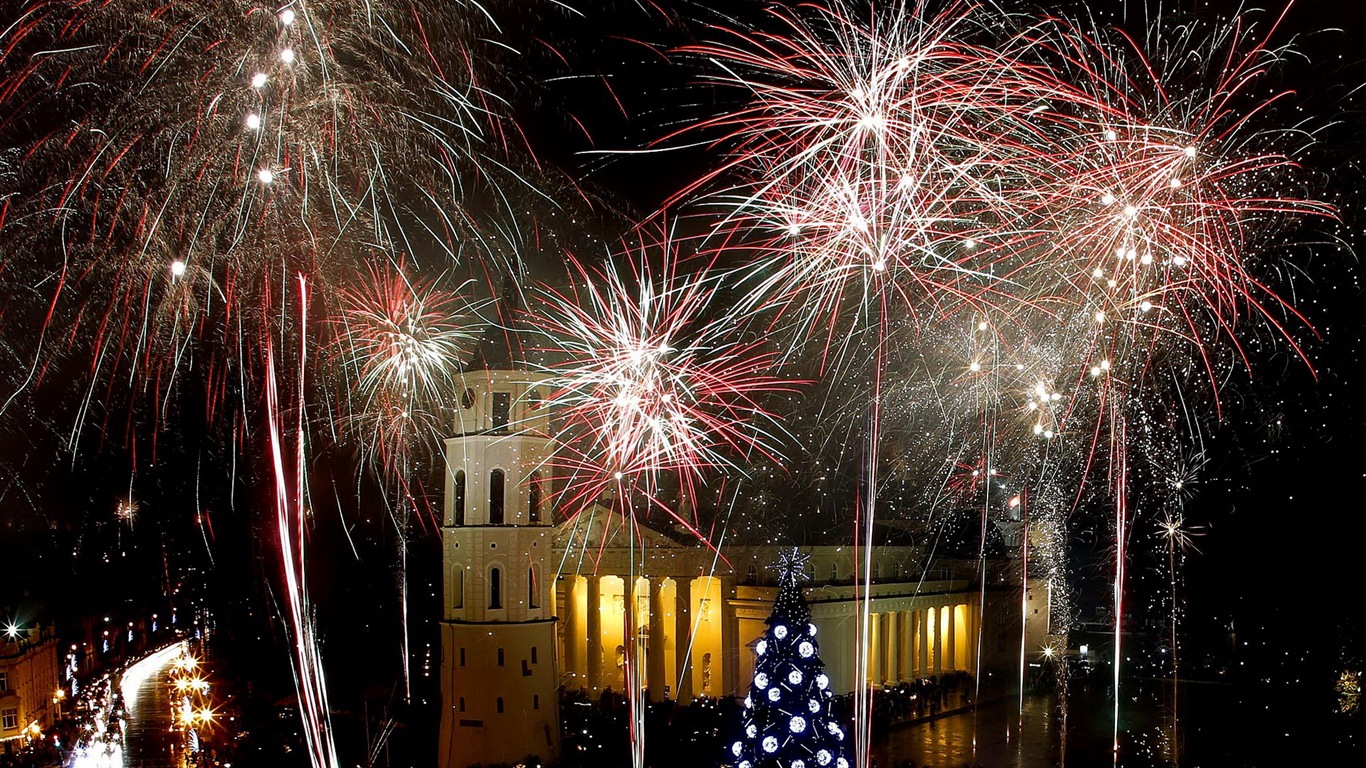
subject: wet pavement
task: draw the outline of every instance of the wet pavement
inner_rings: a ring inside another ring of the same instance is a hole
[[[125,731],[124,765],[142,768],[172,768],[181,765],[179,732],[174,723],[168,674],[179,653],[180,645],[175,645],[171,649],[153,654],[132,667],[122,682],[127,712]]]

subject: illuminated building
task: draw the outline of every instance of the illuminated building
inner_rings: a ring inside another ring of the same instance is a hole
[[[442,768],[521,763],[529,756],[553,762],[559,751],[559,698],[561,691],[624,692],[628,677],[639,681],[652,700],[743,695],[754,673],[753,643],[761,636],[778,589],[769,566],[778,561],[779,546],[725,547],[723,559],[702,543],[684,543],[640,526],[635,542],[620,516],[599,504],[556,526],[549,504],[555,424],[543,404],[545,380],[525,371],[489,370],[466,373],[467,389],[454,406],[454,437],[447,440],[443,523],[442,716],[438,757]],[[1021,592],[1010,560],[989,561],[983,591],[976,560],[931,559],[919,546],[878,546],[873,554],[871,588],[854,587],[855,552],[848,546],[805,547],[811,578],[804,591],[820,634],[831,687],[838,695],[852,691],[856,681],[855,651],[863,591],[869,592],[868,683],[875,686],[952,674],[1019,668]],[[1027,646],[1042,648],[1046,621],[1029,621]],[[1025,604],[1038,606],[1031,590]]]
[[[0,742],[35,737],[49,730],[56,715],[54,693],[59,686],[57,641],[51,625],[26,626],[10,624],[0,628]]]

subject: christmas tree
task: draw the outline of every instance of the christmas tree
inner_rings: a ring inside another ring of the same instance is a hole
[[[764,634],[753,647],[757,656],[754,677],[744,702],[741,739],[731,744],[731,764],[739,768],[849,768],[844,746],[845,732],[831,713],[833,695],[818,652],[817,629],[798,583],[805,575],[805,564],[810,558],[793,550],[780,558],[780,588]]]

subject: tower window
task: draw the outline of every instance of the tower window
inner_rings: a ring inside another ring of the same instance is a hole
[[[538,608],[537,593],[536,575],[534,567],[530,567],[527,574],[528,584],[528,604],[530,608]]]
[[[462,568],[458,566],[453,570],[452,589],[452,608],[458,609],[463,608],[464,582],[464,572]]]
[[[465,712],[466,710],[465,697],[459,697],[459,712]]]
[[[492,421],[492,430],[497,431],[502,431],[507,429],[510,420],[511,392],[493,392],[492,397],[492,407],[491,411]]]
[[[536,646],[532,646],[530,650],[530,658],[532,663],[538,663],[538,655]]]
[[[466,648],[463,647],[459,649],[459,665],[463,667],[466,665]]]
[[[489,609],[500,609],[503,607],[501,601],[501,570],[495,567],[490,570],[489,579]],[[501,650],[500,652],[500,664],[501,662]]]
[[[530,410],[537,410],[541,407],[542,403],[541,397],[538,389],[533,387],[528,390],[525,397],[527,403]]]
[[[504,498],[505,472],[501,469],[495,469],[490,473],[489,492],[489,525],[503,525],[505,516],[504,511]]]
[[[534,693],[533,698],[533,710],[539,710],[539,695]]]
[[[472,388],[466,388],[462,394],[460,400],[461,407],[468,410],[473,407],[476,395]]]
[[[529,521],[537,524],[540,520],[540,510],[542,499],[541,477],[539,471],[533,471],[528,480],[528,507]]]
[[[505,652],[503,648],[497,648],[497,662],[498,666],[504,666],[505,662]]]
[[[497,697],[496,702],[496,712],[500,714],[504,712],[504,701],[503,697]]]
[[[454,483],[454,525],[461,526],[465,524],[466,490],[466,474],[463,469],[456,472]]]

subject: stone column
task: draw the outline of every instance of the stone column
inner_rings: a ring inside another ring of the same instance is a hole
[[[951,605],[947,607],[948,622],[947,633],[948,640],[946,644],[946,658],[945,667],[947,671],[953,671],[957,669],[957,649],[959,638],[958,638],[956,622],[956,605]]]
[[[935,606],[929,610],[928,615],[930,619],[930,636],[932,660],[930,665],[931,675],[938,676],[943,672],[943,652],[942,623],[942,606]]]
[[[721,578],[719,599],[721,603],[717,612],[721,621],[721,685],[717,696],[732,696],[738,693],[740,685],[738,678],[740,651],[738,639],[738,622],[732,600],[735,586],[733,577]]]
[[[898,621],[898,661],[897,676],[899,681],[905,681],[912,678],[912,670],[911,653],[913,640],[911,633],[911,613],[904,611],[900,611],[896,614]]]
[[[647,653],[647,683],[650,699],[654,701],[664,701],[666,687],[672,689],[672,683],[666,679],[665,611],[662,594],[663,578],[656,575],[650,579],[649,592],[649,612],[648,625],[649,629]],[[671,696],[675,693],[670,689]]]
[[[601,671],[603,658],[601,622],[601,576],[595,573],[587,576],[586,637],[586,650],[587,662],[585,671],[588,689],[591,693],[596,694],[601,690]]]
[[[579,598],[583,587],[577,574],[570,574],[564,578],[564,597],[561,627],[564,653],[562,662],[564,671],[573,676],[572,687],[583,687],[586,683],[586,677],[579,647],[579,638],[585,634],[584,617],[579,609]]]
[[[688,703],[693,698],[692,675],[692,665],[689,657],[691,649],[692,616],[691,609],[691,579],[686,577],[676,577],[675,581],[676,585],[675,610],[674,618],[675,624],[673,640],[675,652],[675,667],[678,677],[677,683],[678,687],[675,698],[678,702]]]

